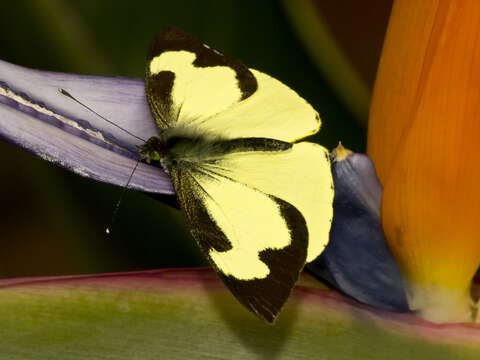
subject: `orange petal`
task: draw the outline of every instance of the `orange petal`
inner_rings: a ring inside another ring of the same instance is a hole
[[[470,315],[469,289],[471,280],[480,263],[480,163],[475,152],[480,139],[480,0],[397,0],[393,8],[373,100],[369,133],[369,154],[376,164],[379,175],[385,187],[382,214],[383,226],[391,248],[411,286],[411,306],[420,310],[424,316],[434,320],[466,320]]]

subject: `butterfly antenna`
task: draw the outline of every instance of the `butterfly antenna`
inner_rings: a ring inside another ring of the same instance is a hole
[[[146,140],[132,133],[126,129],[116,124],[98,113],[88,106],[78,100],[69,93],[69,92],[62,88],[58,88],[59,92],[63,95],[70,98],[74,101],[87,109],[108,123],[116,127],[130,135],[135,138],[141,141],[146,142]],[[123,188],[122,192],[117,202],[113,211],[111,220],[110,225],[105,230],[107,234],[110,234],[113,225],[121,203],[128,187],[137,168],[141,160],[138,159],[128,179],[126,184]]]
[[[111,233],[111,228],[112,228],[121,203],[130,183],[133,176],[139,164],[140,160],[141,159],[138,159],[128,179],[126,184],[123,188],[122,192],[117,202],[113,211],[111,220],[110,222],[110,226],[108,226],[105,231],[107,235]]]
[[[68,92],[64,89],[62,88],[58,88],[59,92],[63,95],[70,98],[71,99],[77,103],[81,105],[96,115],[110,124],[120,129],[130,135],[141,141],[146,142],[146,140],[139,137],[122,127],[109,120],[92,109],[75,98]]]

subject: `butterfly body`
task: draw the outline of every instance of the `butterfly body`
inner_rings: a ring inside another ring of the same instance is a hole
[[[224,55],[191,36],[174,27],[168,27],[155,38],[148,56],[146,79],[146,92],[153,116],[159,128],[159,135],[151,138],[139,149],[143,159],[158,161],[171,177],[180,207],[185,216],[192,235],[202,252],[224,282],[241,303],[264,320],[273,322],[289,295],[305,263],[314,260],[322,251],[328,241],[332,212],[333,188],[327,151],[319,145],[296,141],[319,130],[319,116],[312,107],[285,85],[263,73],[247,68],[241,63]]]
[[[160,161],[161,166],[166,172],[170,173],[173,167],[202,166],[209,163],[215,163],[224,156],[237,152],[261,151],[268,152],[283,151],[291,148],[292,144],[279,140],[264,138],[250,138],[226,139],[219,137],[208,137],[193,133],[188,131],[183,133],[175,129],[175,131],[164,131],[161,136],[155,136],[148,139],[146,143],[140,147],[140,156],[148,162],[153,161]]]

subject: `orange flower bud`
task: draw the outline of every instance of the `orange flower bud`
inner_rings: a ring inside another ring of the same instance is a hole
[[[375,163],[384,188],[382,207],[382,223],[390,246],[410,286],[410,307],[418,310],[427,318],[440,321],[465,321],[471,318],[470,282],[480,264],[480,161],[475,153],[480,142],[480,0],[396,0],[393,7],[376,84],[370,118],[368,152]]]

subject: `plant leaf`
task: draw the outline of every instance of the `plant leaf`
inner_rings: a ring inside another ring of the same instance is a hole
[[[228,291],[211,269],[177,269],[88,276],[15,279],[0,280],[0,353],[3,359],[60,359],[64,360],[92,358],[119,359],[254,359],[304,359],[309,358],[340,359],[477,359],[480,354],[479,338],[480,328],[473,325],[454,324],[441,326],[432,324],[408,314],[398,314],[380,311],[361,305],[319,285],[306,275],[302,277],[274,327],[264,324],[243,308]]]

